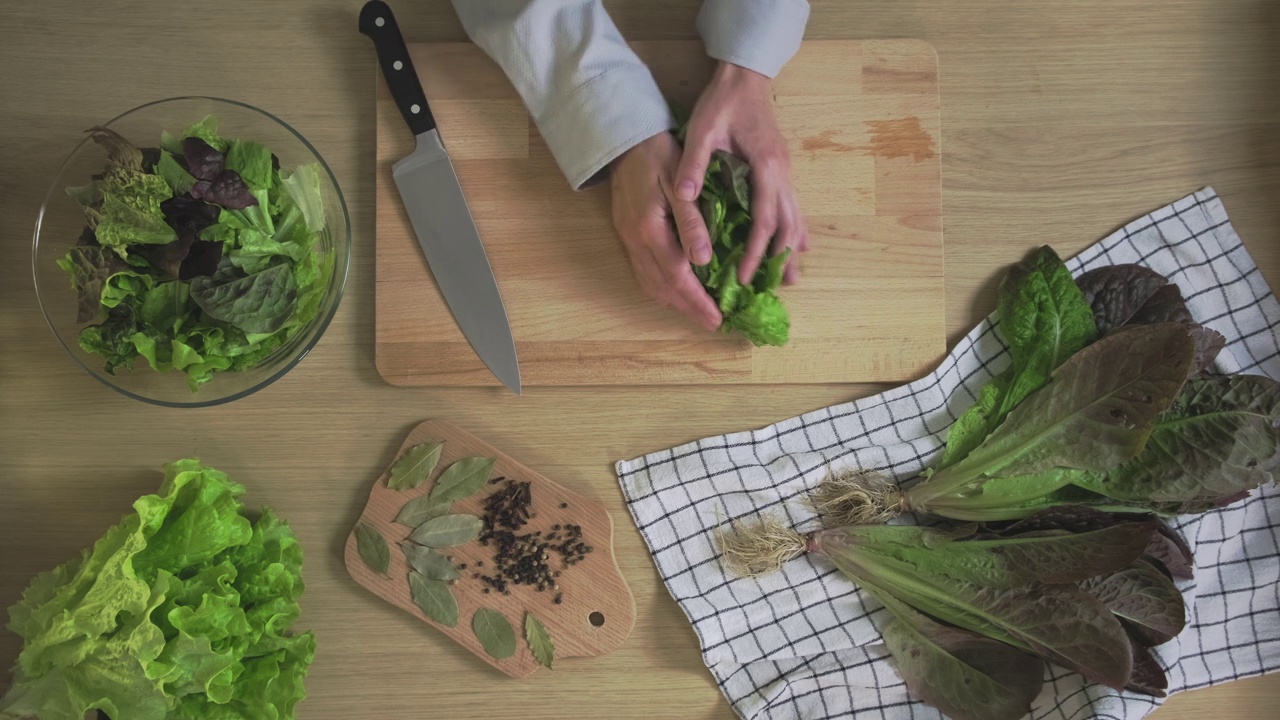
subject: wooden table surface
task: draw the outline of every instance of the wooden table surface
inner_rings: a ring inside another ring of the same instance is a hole
[[[753,388],[533,389],[520,398],[496,390],[392,388],[377,377],[373,356],[374,55],[366,39],[355,32],[357,1],[224,0],[205,4],[111,0],[53,0],[0,6],[0,519],[0,606],[14,603],[28,579],[91,544],[141,494],[155,490],[162,462],[194,454],[250,486],[249,502],[271,504],[291,521],[307,552],[303,626],[316,630],[319,646],[302,718],[484,717],[499,713],[534,718],[732,718],[701,660],[694,634],[661,583],[622,505],[611,462],[709,435],[756,426],[884,389],[872,386],[791,387],[782,392]],[[941,56],[948,337],[954,341],[991,309],[998,270],[1034,244],[1050,243],[1069,256],[1124,222],[1208,184],[1215,186],[1268,281],[1280,288],[1280,4],[1272,0],[1078,0],[1058,3],[1000,0],[815,0],[808,31],[812,37],[917,37],[933,42]],[[182,93],[233,97],[272,110],[309,137],[332,165],[350,202],[355,244],[350,282],[336,321],[311,356],[274,386],[229,406],[192,412],[146,406],[105,389],[70,361],[45,326],[30,281],[28,237],[45,187],[81,130],[145,101]],[[412,425],[431,416],[455,422],[616,513],[620,564],[638,600],[637,626],[629,643],[612,654],[512,682],[436,632],[364,591],[343,570],[341,547],[373,481]],[[1280,674],[1176,697],[1155,715],[1161,720],[1275,718]],[[696,0],[608,2],[622,31],[634,39],[693,38]],[[397,17],[411,41],[464,39],[447,1],[399,0]],[[20,649],[14,634],[0,633],[0,664],[8,665]]]

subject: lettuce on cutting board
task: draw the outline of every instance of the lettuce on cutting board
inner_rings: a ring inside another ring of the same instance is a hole
[[[245,489],[220,472],[189,458],[168,465],[159,493],[135,500],[134,511],[74,560],[34,578],[18,604],[10,608],[8,628],[25,639],[10,688],[0,700],[0,719],[81,720],[89,710],[100,710],[113,720],[294,718],[294,705],[305,697],[303,681],[316,649],[313,633],[292,635],[287,632],[300,613],[302,551],[291,529],[267,507],[251,522],[240,499]]]

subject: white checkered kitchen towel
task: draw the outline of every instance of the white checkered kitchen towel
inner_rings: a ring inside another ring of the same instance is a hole
[[[950,424],[972,402],[978,389],[1007,364],[1006,351],[987,320],[962,340],[936,371],[921,380],[876,396],[812,412],[760,430],[710,438],[617,465],[622,491],[668,589],[693,624],[706,662],[735,711],[744,718],[819,720],[824,718],[937,719],[940,713],[910,698],[890,664],[876,628],[885,611],[824,561],[793,560],[781,573],[755,580],[727,576],[712,545],[712,531],[735,519],[780,513],[801,530],[817,528],[816,519],[799,500],[834,467],[883,468],[901,479],[911,478],[937,458]],[[1280,669],[1280,489],[1271,486],[1232,506],[1177,523],[1196,555],[1196,579],[1184,585],[1191,622],[1179,638],[1157,649],[1175,693]],[[1229,221],[1217,194],[1207,188],[1132,223],[1068,262],[1073,273],[1109,264],[1142,263],[1178,283],[1196,320],[1224,334],[1228,345],[1217,361],[1219,371],[1280,376],[1280,307]],[[1053,666],[1031,716],[1034,720],[1135,719],[1152,712],[1159,700],[1085,684],[1081,676]]]

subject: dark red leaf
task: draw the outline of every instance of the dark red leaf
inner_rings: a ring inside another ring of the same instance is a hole
[[[135,248],[131,251],[142,256],[155,268],[169,277],[178,278],[181,265],[186,258],[195,240],[195,233],[179,234],[178,239],[163,245],[144,245]]]
[[[180,280],[190,280],[197,277],[214,275],[222,258],[223,250],[223,243],[215,242],[197,241],[191,247],[190,251],[181,266],[178,276]]]
[[[175,197],[161,203],[160,208],[167,222],[175,231],[178,235],[189,234],[195,235],[217,222],[221,211],[218,206],[201,200],[183,197]]]
[[[1126,324],[1144,324],[1195,322],[1185,304],[1179,288],[1176,284],[1168,284],[1158,289],[1132,317]]]
[[[1130,636],[1134,662],[1132,675],[1129,683],[1126,688],[1131,691],[1159,698],[1165,697],[1168,686],[1168,681],[1165,671],[1148,648],[1136,641]]]
[[[188,172],[199,180],[213,181],[224,169],[224,156],[201,138],[189,137],[183,140],[184,157]]]
[[[149,173],[154,173],[156,165],[161,157],[161,148],[149,147],[141,149],[142,159],[142,171]]]
[[[1146,553],[1146,559],[1151,560],[1171,577],[1181,579],[1193,579],[1194,565],[1192,553],[1179,533],[1162,520],[1157,526],[1158,532],[1153,537]]]
[[[1126,324],[1160,288],[1167,284],[1168,280],[1158,273],[1143,266],[1131,264],[1099,267],[1082,275],[1075,282],[1092,308],[1099,335]]]
[[[194,198],[207,201],[228,209],[243,209],[257,205],[257,200],[250,192],[247,186],[239,174],[232,170],[224,170],[212,181],[199,181],[191,188],[190,195]]]

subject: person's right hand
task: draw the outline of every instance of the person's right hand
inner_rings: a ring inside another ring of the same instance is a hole
[[[719,309],[695,275],[690,264],[704,265],[711,260],[711,251],[704,229],[701,235],[681,232],[680,237],[703,237],[703,241],[694,246],[682,247],[675,228],[705,227],[695,202],[682,201],[676,197],[673,180],[679,163],[681,150],[674,136],[668,132],[662,132],[639,143],[614,161],[611,174],[613,220],[630,262],[634,274],[643,291],[663,305],[674,308],[709,330],[716,330],[723,320]]]

